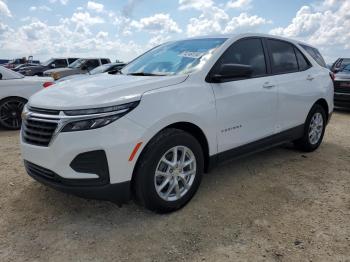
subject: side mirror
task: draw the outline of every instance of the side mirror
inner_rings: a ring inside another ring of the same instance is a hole
[[[3,76],[0,72],[0,80],[2,80]]]
[[[81,68],[81,70],[85,70],[84,71],[88,69],[88,68],[86,65],[82,65]]]
[[[253,71],[252,66],[248,65],[238,64],[222,64],[217,71],[218,72],[213,72],[211,79],[215,82],[221,82],[227,79],[233,79],[238,78],[236,79],[244,78],[248,78],[252,75]]]
[[[51,68],[56,68],[56,65],[55,64],[51,64]]]

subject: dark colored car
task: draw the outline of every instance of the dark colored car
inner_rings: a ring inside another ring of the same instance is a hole
[[[38,64],[32,63],[24,63],[26,64],[21,64],[12,69],[13,71],[18,72],[24,68],[35,67],[33,66],[38,66]]]
[[[18,71],[20,73],[26,76],[43,76],[43,72],[51,69],[62,68],[68,67],[71,63],[75,62],[78,58],[52,58],[50,59],[44,63],[36,66],[37,67],[25,67]]]
[[[29,63],[31,63],[39,65],[40,63],[41,62],[37,60],[33,60],[33,58],[31,55],[28,59],[24,57],[25,58],[19,58],[11,60],[7,63],[3,64],[4,67],[9,69],[13,69],[19,65]]]
[[[334,99],[334,103],[335,107],[342,108],[349,108],[350,110],[350,64],[346,66],[339,72],[335,75],[334,86],[334,92],[335,90]]]
[[[67,76],[87,73],[96,68],[102,65],[111,63],[110,59],[106,58],[82,58],[77,60],[71,64],[66,68],[58,68],[46,70],[43,74],[44,76],[48,76],[52,77],[56,80]]]
[[[331,70],[333,73],[337,73],[343,70],[346,66],[350,64],[350,58],[338,58],[333,64],[331,68]]]
[[[56,83],[58,82],[62,82],[68,80],[80,78],[88,77],[91,75],[93,75],[105,73],[115,74],[119,72],[126,64],[121,62],[117,62],[119,63],[111,63],[102,65],[92,70],[87,73],[83,74],[70,75],[65,77],[63,77],[57,80]]]

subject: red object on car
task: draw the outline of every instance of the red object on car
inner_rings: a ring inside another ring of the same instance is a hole
[[[45,82],[43,85],[44,88],[48,88],[50,86],[54,84],[54,82]]]

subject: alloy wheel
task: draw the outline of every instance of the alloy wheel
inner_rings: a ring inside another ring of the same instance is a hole
[[[167,151],[162,157],[159,162],[156,169],[154,178],[154,182],[156,190],[158,194],[163,200],[168,201],[176,201],[180,199],[188,192],[192,185],[194,181],[196,175],[196,171],[197,165],[195,156],[193,152],[188,147],[184,146],[175,146]]]
[[[6,128],[13,129],[19,129],[21,126],[21,114],[23,110],[25,103],[24,101],[16,100],[9,100],[0,105],[0,124]]]
[[[322,135],[324,123],[323,117],[321,113],[317,112],[312,116],[310,123],[308,137],[309,135],[309,140],[312,145],[314,145],[318,143]]]

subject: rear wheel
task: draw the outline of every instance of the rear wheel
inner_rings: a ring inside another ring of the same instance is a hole
[[[197,140],[191,135],[181,130],[175,129],[166,129],[153,138],[143,153],[137,165],[135,174],[134,187],[135,194],[138,202],[150,210],[162,213],[175,211],[185,205],[195,194],[199,186],[203,172],[204,162],[203,154],[201,146]]]
[[[16,130],[20,129],[21,125],[21,116],[23,109],[23,108],[27,101],[24,99],[15,97],[11,97],[3,100],[0,103],[0,125],[5,128],[11,130]]]
[[[304,132],[303,136],[301,139],[294,141],[294,144],[300,149],[306,152],[311,152],[315,150],[319,147],[322,142],[325,131],[326,123],[327,120],[326,113],[321,105],[316,104],[311,110],[309,114],[305,123]]]

